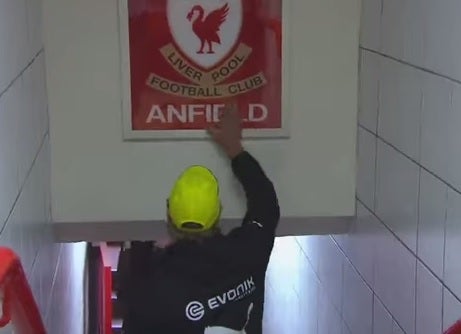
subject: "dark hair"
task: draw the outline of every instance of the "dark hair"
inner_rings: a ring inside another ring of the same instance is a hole
[[[201,231],[197,230],[202,226],[197,223],[193,222],[184,223],[183,226],[187,228],[187,224],[190,227],[189,230],[185,230],[179,229],[172,223],[169,218],[167,225],[168,230],[172,238],[176,240],[186,239],[189,240],[200,240],[206,238],[211,237],[217,234],[221,233],[221,231],[218,222],[215,223],[212,228]]]

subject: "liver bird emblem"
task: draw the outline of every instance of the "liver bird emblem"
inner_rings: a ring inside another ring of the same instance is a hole
[[[191,9],[187,15],[187,20],[192,21],[192,29],[195,34],[200,40],[200,48],[197,52],[197,54],[203,54],[204,52],[205,46],[207,46],[207,54],[214,54],[213,43],[221,44],[221,40],[219,34],[221,25],[226,21],[229,10],[227,2],[225,5],[211,12],[205,16],[205,12],[202,6],[196,5]],[[195,13],[199,14],[193,19]]]

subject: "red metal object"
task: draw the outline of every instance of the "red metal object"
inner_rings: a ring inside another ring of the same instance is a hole
[[[0,327],[4,327],[11,323],[16,334],[45,334],[46,332],[38,307],[34,299],[32,292],[28,283],[21,263],[18,257],[11,249],[0,247],[0,291],[3,297],[2,310],[2,316],[0,319]]]
[[[451,327],[446,331],[445,330],[444,334],[461,334],[461,319],[457,322]]]
[[[99,267],[100,287],[101,287],[100,292],[100,326],[101,334],[108,334],[112,333],[112,314],[113,316],[112,307],[112,267],[108,247],[106,243],[101,243],[99,247],[101,256],[101,262]]]

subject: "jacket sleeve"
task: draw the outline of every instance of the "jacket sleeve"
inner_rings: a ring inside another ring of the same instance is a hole
[[[232,160],[232,168],[236,177],[240,182],[246,195],[247,203],[247,212],[242,224],[255,224],[268,232],[274,233],[280,218],[280,211],[277,196],[273,185],[255,158],[249,152],[244,151]]]

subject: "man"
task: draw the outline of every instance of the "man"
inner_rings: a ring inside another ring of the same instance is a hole
[[[236,108],[229,108],[223,115],[219,123],[208,130],[212,138],[229,158],[236,178],[240,181],[247,198],[247,211],[241,226],[224,235],[220,233],[219,224],[221,209],[218,182],[210,170],[200,166],[193,166],[184,171],[175,184],[167,202],[168,227],[175,242],[162,249],[151,243],[134,242],[129,249],[122,252],[120,257],[121,287],[118,295],[124,307],[124,329],[126,334],[194,334],[235,333],[261,334],[266,271],[280,214],[277,197],[273,185],[255,159],[243,149],[241,141],[241,121]]]

